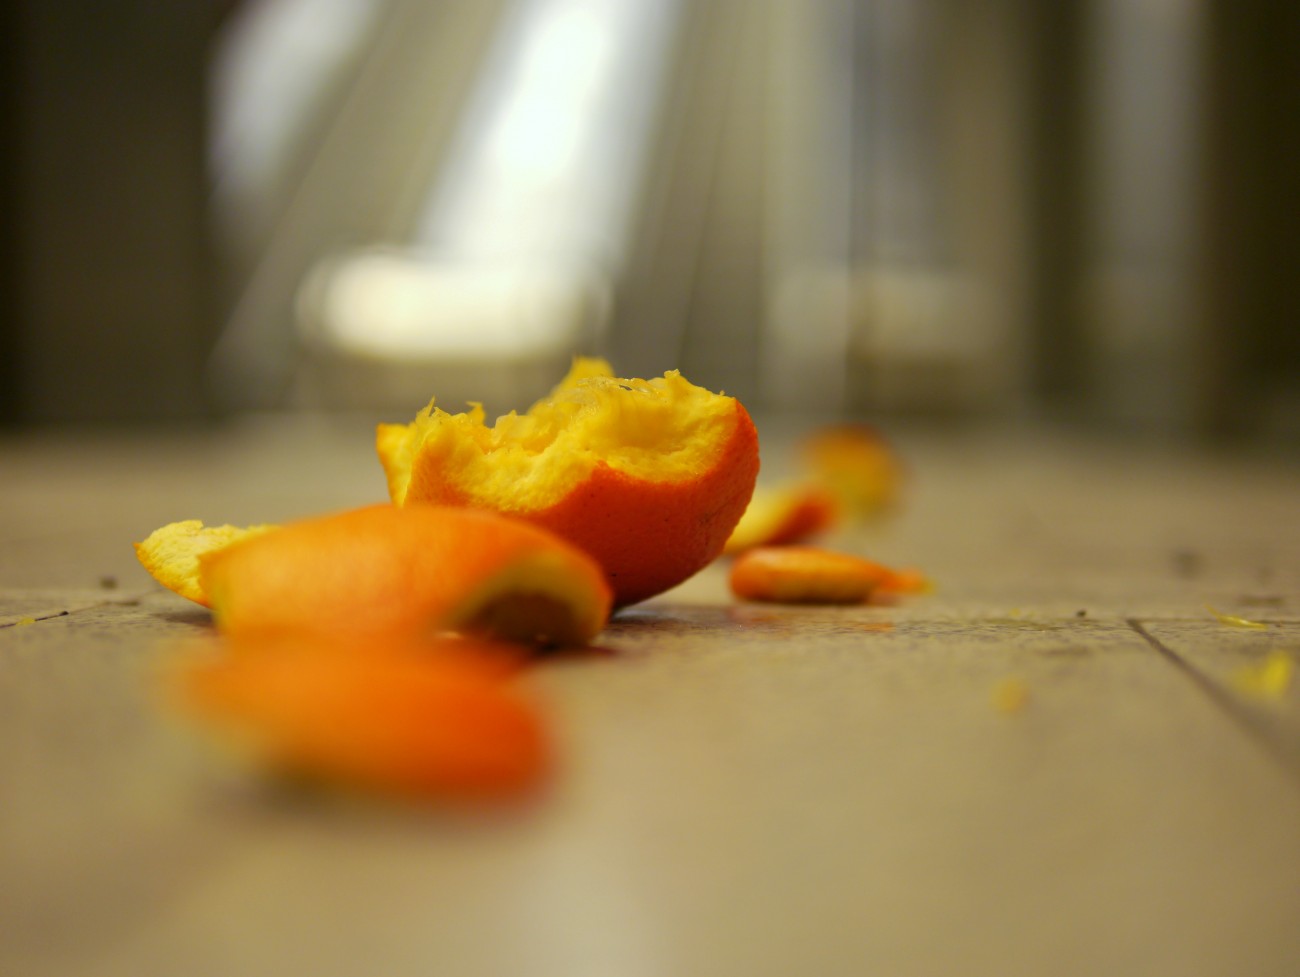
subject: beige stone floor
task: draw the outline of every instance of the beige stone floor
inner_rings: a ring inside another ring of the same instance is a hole
[[[1237,458],[1022,433],[897,434],[913,472],[907,507],[892,523],[844,536],[838,543],[930,571],[937,592],[893,607],[806,609],[735,604],[716,566],[673,593],[619,615],[592,654],[547,660],[533,670],[561,742],[562,769],[550,789],[525,807],[503,811],[419,810],[293,793],[231,765],[156,710],[150,689],[165,641],[207,630],[206,613],[151,586],[129,544],[171,519],[260,523],[380,499],[384,488],[364,428],[348,421],[248,421],[211,435],[12,435],[0,441],[0,975],[10,976],[508,975],[626,977],[645,975],[1293,975],[1300,972],[1300,681],[1276,699],[1243,691],[1238,673],[1279,649],[1300,658],[1300,468],[1293,459]],[[781,471],[789,425],[763,425],[766,472]],[[1017,713],[993,708],[994,690],[1008,677],[1024,683],[1029,700]],[[1225,625],[1206,607],[1264,622],[1262,630]]]

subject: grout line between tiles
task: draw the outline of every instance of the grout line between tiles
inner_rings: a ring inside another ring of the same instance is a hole
[[[1300,785],[1300,744],[1293,745],[1279,740],[1257,714],[1244,706],[1213,680],[1145,628],[1142,621],[1136,618],[1126,618],[1125,623],[1162,657],[1188,678],[1229,720],[1258,744],[1270,758],[1281,766],[1290,779]]]
[[[55,619],[105,607],[116,606],[130,607],[137,606],[148,592],[141,591],[133,593],[123,593],[116,596],[93,600],[75,601],[56,611],[43,612],[31,615],[6,615],[0,618],[0,630],[23,625],[25,620],[28,625]]]
[[[69,616],[71,612],[65,609],[56,612],[40,614],[27,617],[21,617],[17,620],[0,622],[0,628],[10,628],[23,625],[25,621],[28,625],[65,616]]]

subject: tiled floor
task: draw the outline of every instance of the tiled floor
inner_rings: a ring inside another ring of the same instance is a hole
[[[380,499],[384,488],[364,430],[319,421],[250,423],[204,437],[12,438],[0,444],[0,973],[7,975],[538,975],[995,974],[1290,975],[1300,972],[1300,678],[1273,696],[1242,679],[1278,651],[1300,660],[1300,466],[1022,435],[899,436],[914,473],[906,509],[895,522],[841,537],[839,543],[931,572],[937,592],[893,607],[803,609],[735,604],[717,567],[665,597],[622,613],[601,638],[602,653],[544,661],[533,674],[553,713],[564,764],[551,790],[524,810],[418,812],[293,794],[251,778],[159,715],[150,692],[162,641],[206,630],[206,613],[152,587],[128,545],[165,521],[263,522]],[[768,472],[782,468],[782,431],[764,429]],[[1028,695],[1015,711],[995,703],[1009,680]],[[1226,624],[1209,609],[1263,623],[1262,629]]]

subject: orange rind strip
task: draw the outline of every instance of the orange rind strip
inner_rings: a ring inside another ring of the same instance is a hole
[[[741,554],[732,564],[729,581],[733,593],[742,600],[765,602],[810,604],[855,604],[864,602],[894,574],[889,568],[864,558],[810,546],[758,547]]]

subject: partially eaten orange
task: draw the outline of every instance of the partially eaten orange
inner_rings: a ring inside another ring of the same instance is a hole
[[[500,676],[500,664],[485,660],[481,663],[456,645],[446,654],[396,639],[351,646],[345,641],[311,641],[297,635],[269,635],[238,639],[220,655],[186,662],[175,681],[183,706],[211,723],[226,729],[257,758],[275,768],[301,776],[415,796],[456,797],[513,794],[536,784],[549,766],[549,747],[542,716],[533,702]]]
[[[617,379],[605,361],[579,358],[565,381],[523,415],[511,412],[487,426],[482,406],[474,405],[468,413],[450,414],[430,403],[409,425],[383,424],[377,430],[377,448],[394,504],[410,508],[427,503],[482,509],[516,517],[553,531],[593,556],[605,571],[617,607],[643,600],[684,581],[717,557],[750,500],[759,467],[758,436],[747,411],[737,400],[693,385],[674,370],[655,380]]]
[[[415,636],[447,631],[564,645],[586,643],[604,628],[612,598],[600,567],[585,553],[546,530],[490,513],[438,506],[399,509],[384,504],[296,522],[204,554],[199,560],[200,581],[220,628],[228,634],[271,633],[341,636]]]

